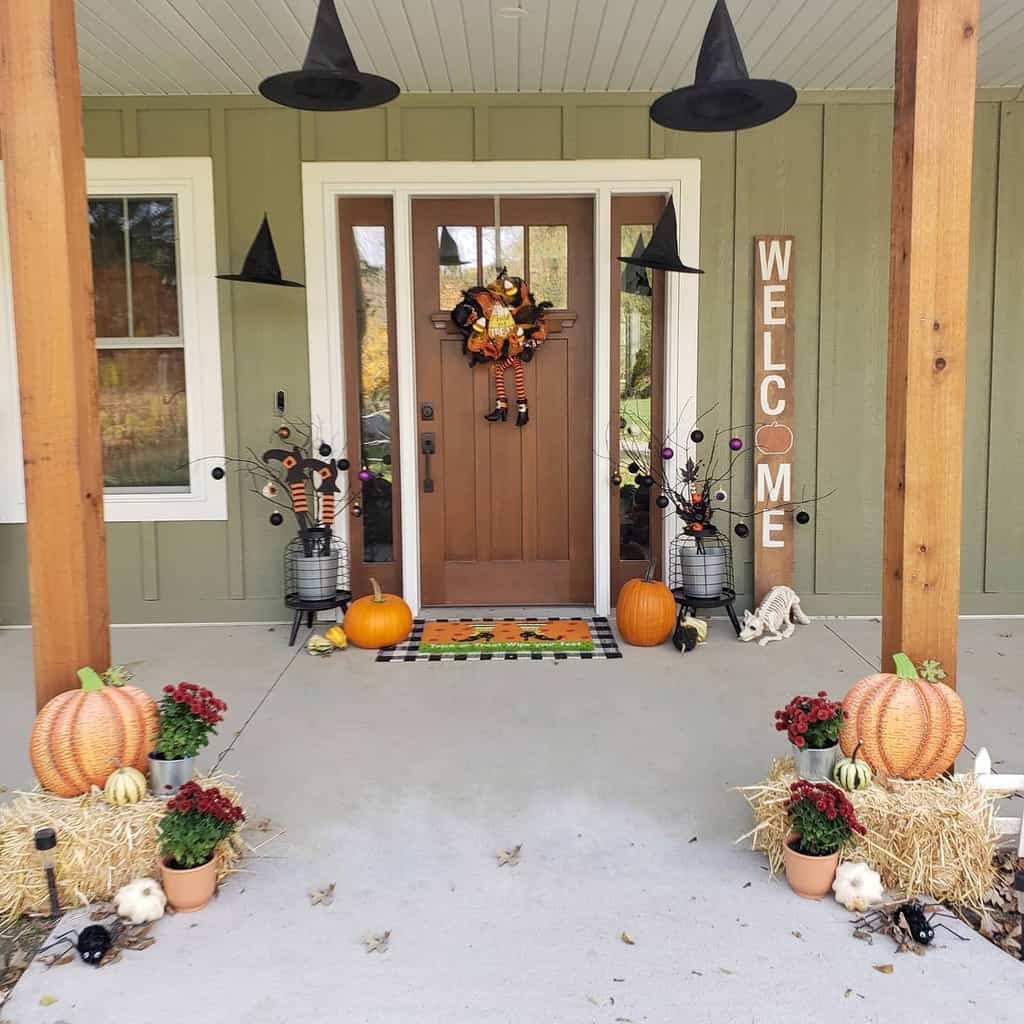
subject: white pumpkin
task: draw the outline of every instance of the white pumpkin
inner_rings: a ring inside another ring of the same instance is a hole
[[[133,925],[145,924],[160,919],[164,914],[166,903],[166,897],[160,884],[152,878],[139,878],[128,883],[120,888],[113,899],[117,915]]]
[[[126,766],[117,768],[107,779],[104,788],[104,796],[108,803],[115,805],[120,805],[138,802],[146,795],[146,777],[134,767]]]
[[[876,903],[881,902],[884,890],[879,873],[862,862],[845,862],[839,865],[832,887],[837,901],[849,910],[863,912]]]

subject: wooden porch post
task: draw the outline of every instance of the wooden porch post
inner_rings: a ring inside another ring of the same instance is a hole
[[[86,664],[102,672],[110,663],[109,614],[90,243],[88,230],[81,101],[73,0],[5,0],[0,5],[0,102],[0,135],[5,174],[17,343],[27,511],[27,535],[36,696],[39,705],[58,693],[78,685],[74,672]]]
[[[883,672],[890,670],[892,653],[905,650],[916,663],[927,657],[942,660],[950,682],[955,687],[959,604],[962,471],[972,163],[979,0],[899,0],[896,44],[886,436],[882,643]]]

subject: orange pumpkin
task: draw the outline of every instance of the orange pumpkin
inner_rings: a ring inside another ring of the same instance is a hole
[[[862,741],[861,756],[875,771],[906,779],[933,778],[949,769],[962,748],[966,735],[966,716],[961,699],[949,685],[920,678],[909,657],[903,653],[894,655],[896,674],[884,673],[867,676],[855,684],[844,698],[843,705],[846,717],[840,733],[840,743],[844,754],[850,757],[858,742]]]
[[[665,584],[654,579],[655,562],[651,560],[641,578],[629,580],[620,589],[616,603],[616,621],[620,634],[626,643],[637,646],[655,646],[664,642],[672,633],[676,618],[676,603],[671,591]]]
[[[31,733],[29,750],[34,772],[45,789],[60,796],[69,797],[88,792],[93,785],[103,787],[111,772],[120,767],[134,767],[145,774],[148,766],[147,755],[154,747],[158,729],[157,707],[153,699],[142,690],[132,686],[108,686],[92,668],[82,668],[78,673],[82,688],[60,694],[49,701],[39,712]]]
[[[360,598],[351,604],[344,618],[344,629],[350,641],[358,647],[367,648],[376,648],[392,646],[406,639],[411,631],[413,619],[411,610],[401,597],[383,593],[376,579],[370,578],[374,593]]]

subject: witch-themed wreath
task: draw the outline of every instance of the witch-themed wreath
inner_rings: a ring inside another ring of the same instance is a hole
[[[495,408],[483,417],[490,422],[506,422],[508,415],[508,403],[504,373],[510,367],[514,372],[517,410],[516,427],[524,427],[529,420],[523,363],[532,360],[535,350],[548,338],[544,312],[553,306],[550,302],[537,302],[524,278],[507,275],[506,267],[501,267],[494,281],[484,286],[464,290],[462,299],[451,312],[451,318],[463,337],[463,348],[472,368],[479,363],[490,363],[495,385]]]

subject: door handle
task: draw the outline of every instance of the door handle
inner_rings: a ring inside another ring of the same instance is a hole
[[[431,431],[421,432],[421,451],[424,456],[423,493],[434,493],[434,481],[431,476],[431,456],[436,454],[436,448],[435,433]]]

